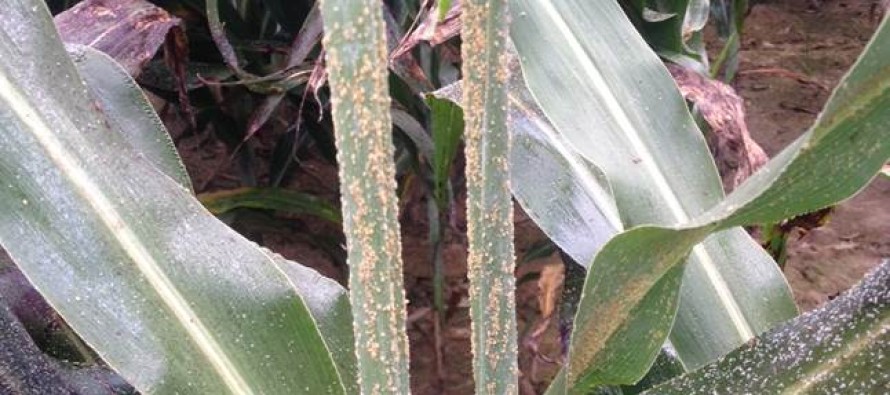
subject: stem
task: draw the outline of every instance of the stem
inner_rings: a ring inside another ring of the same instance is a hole
[[[514,290],[515,286],[512,205],[509,181],[509,164],[510,140],[506,125],[507,116],[506,84],[509,77],[506,47],[509,30],[507,2],[503,0],[471,0],[463,2],[463,64],[464,86],[463,106],[466,117],[466,164],[468,199],[467,208],[469,248],[468,261],[472,325],[472,337],[474,376],[477,394],[518,394],[517,347]]]
[[[324,0],[321,4],[324,27],[324,41],[332,98],[332,113],[335,127],[344,227],[347,242],[350,287],[359,375],[359,386],[362,394],[409,393],[408,344],[405,328],[405,311],[399,226],[397,221],[398,203],[395,178],[388,83],[386,39],[380,1],[375,0]]]

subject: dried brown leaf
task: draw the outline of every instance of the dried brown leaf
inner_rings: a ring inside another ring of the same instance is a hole
[[[389,65],[393,72],[406,82],[415,93],[419,93],[431,91],[434,87],[425,74],[417,60],[412,56],[389,56]],[[399,38],[403,36],[395,17],[388,7],[384,7],[384,19],[386,23],[387,39],[387,46],[391,54],[399,50]]]
[[[556,252],[547,258],[547,262],[541,271],[538,281],[538,285],[540,292],[538,295],[539,304],[541,311],[542,318],[550,318],[556,310],[557,303],[563,283],[565,275],[565,266]]]
[[[712,132],[708,137],[708,141],[726,192],[733,189],[767,162],[768,157],[760,146],[750,136],[745,119],[744,102],[730,86],[718,81],[707,78],[696,72],[678,65],[668,63],[667,66],[685,99],[694,104],[710,127]]]
[[[322,53],[317,60],[310,75],[307,85],[307,89],[311,90],[316,101],[320,108],[323,108],[319,93],[321,89],[327,82],[327,73],[324,60],[324,53]],[[319,120],[323,115],[323,109],[319,114]]]
[[[149,2],[144,0],[86,0],[54,17],[54,22],[63,41],[67,43],[86,45],[103,52],[113,58],[124,67],[133,78],[138,77],[147,63],[154,57],[159,48],[164,47],[164,62],[175,77],[179,101],[191,126],[196,127],[195,115],[188,98],[187,77],[188,47],[187,38],[181,20]]]
[[[175,29],[182,33],[180,20],[158,7],[144,0],[87,0],[56,16],[54,20],[63,42],[86,45],[106,53],[120,63],[134,77],[138,76],[144,66],[155,54],[168,37],[168,33]],[[184,40],[184,34],[177,39]]]
[[[426,41],[432,46],[438,45],[458,35],[461,27],[460,18],[461,11],[460,0],[453,0],[449,10],[443,19],[439,20],[438,8],[435,1],[427,1],[422,9],[426,10],[426,14],[423,20],[408,34],[403,38],[391,55],[392,60],[398,59],[418,45],[421,41]]]

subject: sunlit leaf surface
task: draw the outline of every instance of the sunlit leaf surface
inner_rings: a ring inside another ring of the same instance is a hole
[[[543,112],[576,153],[606,173],[624,228],[650,223],[669,225],[686,222],[720,201],[723,196],[720,181],[702,135],[694,123],[668,72],[613,2],[549,2],[516,1],[513,35],[528,86]],[[651,312],[659,317],[642,324],[652,332],[646,343],[628,342],[640,346],[626,364],[603,364],[608,369],[623,373],[609,379],[629,383],[639,379],[661,345],[657,334],[671,332],[670,338],[685,366],[691,369],[712,361],[755,335],[797,314],[784,278],[771,258],[740,228],[714,235],[691,254],[681,289],[663,288],[669,294],[651,300],[668,303]],[[580,309],[580,321],[610,322],[630,329],[629,321],[605,319],[592,311]],[[589,280],[600,275],[591,270]],[[572,72],[553,72],[571,67]],[[622,343],[617,338],[608,344]]]
[[[58,39],[43,2],[20,0],[5,5],[0,17],[0,181],[0,200],[6,209],[0,211],[0,242],[31,282],[76,331],[107,362],[142,393],[343,393],[337,368],[312,315],[319,312],[309,308],[267,254],[207,213],[189,190],[159,169],[162,165],[148,160],[112,127],[123,127],[105,119]],[[322,297],[315,288],[304,292],[307,298]],[[139,101],[124,100],[116,104],[140,106]],[[111,72],[105,78],[121,80],[122,76]]]
[[[890,261],[885,261],[856,287],[819,309],[807,313],[785,325],[760,336],[715,363],[688,375],[657,387],[646,393],[657,394],[803,393],[824,394],[871,394],[884,393],[890,386],[890,370],[886,369],[887,357],[890,353]]]
[[[625,225],[657,224],[681,228],[638,227],[616,237],[602,249],[590,269],[573,336],[567,381],[578,389],[601,383],[633,383],[644,374],[669,329],[678,297],[677,288],[664,285],[676,276],[684,257],[690,256],[671,339],[686,366],[697,366],[722,354],[728,346],[737,345],[794,313],[785,286],[775,279],[781,275],[761,250],[736,226],[777,220],[821,208],[856,193],[877,171],[890,154],[885,130],[878,126],[886,123],[887,80],[883,80],[887,46],[882,44],[884,28],[829,103],[816,126],[724,200],[702,139],[662,65],[644,46],[612,2],[518,2],[514,35],[529,86],[544,112],[584,156],[603,169],[611,183]],[[712,286],[716,298],[698,299],[689,296],[704,283]],[[572,64],[576,73],[552,73],[556,67]],[[726,229],[699,245],[711,234]],[[580,105],[585,117],[576,116]]]

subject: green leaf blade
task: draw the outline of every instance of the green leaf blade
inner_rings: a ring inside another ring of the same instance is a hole
[[[890,387],[890,377],[882,367],[890,349],[890,261],[885,261],[856,287],[819,309],[805,314],[783,326],[761,336],[711,365],[652,389],[646,393],[659,394],[763,393],[768,392],[795,393],[879,393]]]
[[[603,170],[610,182],[625,228],[651,223],[669,225],[687,222],[719,202],[723,195],[714,165],[701,133],[695,125],[664,66],[635,32],[617,5],[611,2],[546,2],[516,1],[512,36],[519,52],[528,85],[543,111],[579,154]],[[670,339],[686,367],[692,369],[711,361],[762,331],[796,314],[796,309],[783,277],[770,257],[741,229],[715,234],[690,256],[681,293],[680,310]],[[635,369],[641,377],[651,361],[641,357]],[[552,73],[566,65],[573,65],[574,73]],[[648,344],[639,343],[641,348],[661,347],[653,337]],[[660,321],[652,333],[662,332],[670,322]],[[598,276],[597,269],[590,268],[588,281]],[[594,314],[581,307],[579,315]],[[765,307],[771,314],[761,314]]]
[[[340,210],[319,196],[281,188],[237,188],[230,190],[213,192],[199,195],[198,198],[211,213],[218,215],[240,208],[247,208],[275,210],[293,214],[309,214],[339,224],[342,220]]]
[[[99,101],[102,112],[108,117],[111,128],[123,132],[128,143],[140,152],[160,170],[175,180],[184,187],[191,190],[191,181],[174,145],[162,122],[145,96],[123,67],[109,56],[90,47],[79,45],[68,45],[68,49],[72,59],[90,91],[91,95]]]
[[[0,198],[7,209],[0,212],[0,241],[32,283],[95,350],[142,393],[206,392],[211,393],[343,393],[343,388],[332,360],[306,306],[266,254],[207,213],[184,186],[173,181],[131,147],[121,134],[110,130],[102,114],[94,107],[85,87],[59,41],[44,5],[38,1],[16,1],[6,7],[0,18],[0,130],[4,137],[0,145],[0,175],[5,185],[0,190]]]
[[[427,95],[424,100],[430,108],[431,116],[431,122],[430,127],[434,149],[431,157],[434,182],[434,192],[438,206],[443,208],[448,206],[448,190],[450,186],[451,169],[461,141],[465,125],[462,110],[457,104],[449,100],[437,98],[433,95]]]
[[[585,296],[578,311],[613,312],[628,315],[647,298],[661,278],[682,263],[682,257],[702,247],[694,247],[713,232],[739,225],[778,220],[824,207],[844,199],[866,185],[890,155],[886,129],[874,126],[890,123],[890,113],[885,110],[890,91],[884,88],[880,98],[865,93],[849,100],[842,94],[847,85],[842,82],[838,92],[827,105],[828,110],[812,129],[790,146],[719,204],[688,223],[676,228],[641,226],[616,236],[598,254],[590,270],[599,275],[591,277],[585,287]],[[868,62],[872,55],[871,48],[881,47],[884,40],[888,40],[886,21],[847,78],[861,78],[862,73],[871,75],[882,68],[878,62]],[[585,334],[572,339],[586,346],[592,342],[583,338],[593,333],[622,334],[617,326],[581,319],[576,331]],[[582,353],[570,362],[588,366],[597,359]],[[885,74],[878,74],[875,86],[887,86]],[[608,375],[601,374],[580,383],[595,383]],[[608,284],[621,284],[618,290]]]

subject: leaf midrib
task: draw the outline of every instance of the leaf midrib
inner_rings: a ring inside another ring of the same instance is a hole
[[[848,360],[872,345],[883,335],[887,334],[887,328],[890,327],[890,310],[885,310],[884,317],[872,325],[865,331],[864,335],[859,337],[854,341],[846,344],[846,346],[838,348],[836,352],[823,355],[819,363],[806,370],[805,378],[798,382],[794,385],[782,391],[783,394],[798,394],[809,393],[813,386],[823,382],[830,377],[831,373],[845,366],[844,362]]]
[[[54,135],[51,129],[42,119],[41,115],[21,93],[19,88],[8,80],[4,73],[0,73],[0,97],[26,126],[28,131],[44,149],[49,158],[70,182],[74,190],[92,209],[122,249],[131,259],[161,300],[176,317],[180,324],[232,393],[243,394],[253,394],[254,392],[204,324],[166,274],[139,238],[117,211],[112,202],[102,191],[99,185],[92,179],[76,157],[70,154],[63,143]],[[69,130],[77,129],[68,119],[61,117]]]
[[[581,68],[593,83],[595,91],[601,94],[607,107],[607,111],[614,116],[616,122],[630,142],[632,149],[637,152],[642,159],[641,163],[653,180],[657,189],[664,198],[670,212],[679,223],[689,222],[690,218],[683,208],[677,195],[667,182],[667,178],[656,165],[654,156],[640,137],[626,112],[612,92],[601,73],[579,41],[567,23],[549,1],[544,1],[539,4],[554,22],[553,24],[561,33],[581,64]],[[753,329],[733,297],[731,291],[716,266],[713,260],[701,244],[694,247],[692,253],[698,260],[712,284],[719,299],[738,334],[743,341],[754,337]]]

